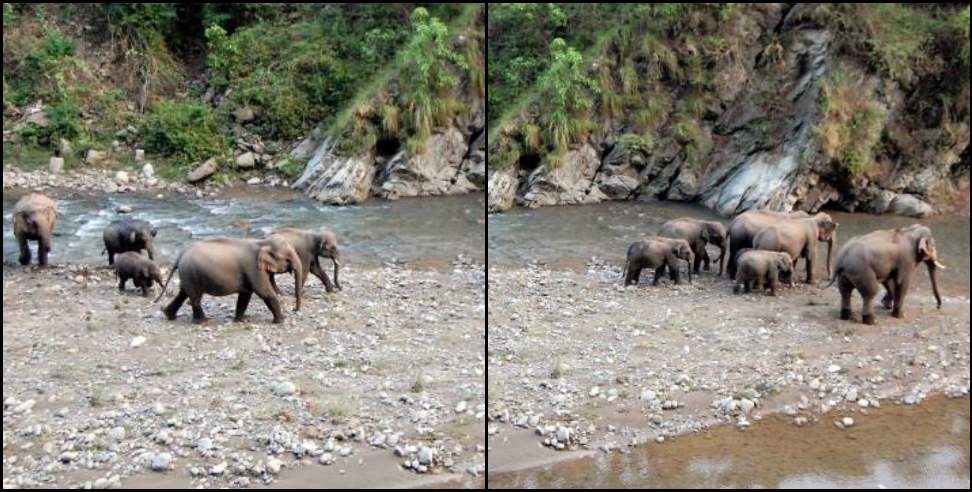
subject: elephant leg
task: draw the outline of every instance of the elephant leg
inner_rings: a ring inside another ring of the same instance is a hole
[[[841,298],[840,319],[845,320],[850,320],[852,312],[851,307],[851,298],[854,288],[853,284],[849,280],[842,276],[838,280],[838,287],[840,292]]]
[[[114,263],[114,258],[116,253],[113,249],[109,248],[107,250],[109,265],[111,267]]]
[[[805,257],[806,265],[806,270],[807,278],[806,283],[812,285],[814,282],[814,269],[816,261],[815,244],[807,245],[808,250]]]
[[[141,283],[140,288],[141,286],[143,298],[144,297],[148,297],[149,295],[149,289],[151,285],[151,280],[143,279],[142,279],[140,283]]]
[[[335,290],[335,286],[325,271],[320,267],[319,263],[316,259],[311,265],[309,271],[319,278],[324,284],[325,288],[328,293],[333,293]],[[305,275],[305,281],[307,276]]]
[[[881,301],[882,306],[886,309],[892,309],[895,296],[895,284],[893,279],[889,279],[884,282],[884,284],[886,291]]]
[[[737,295],[740,294],[742,285],[741,283],[734,283],[733,289],[733,293]]]
[[[894,301],[892,311],[892,316],[900,319],[904,318],[903,303],[904,300],[910,287],[910,278],[906,276],[895,286],[894,297]]]
[[[40,239],[38,242],[38,265],[42,267],[47,266],[48,262],[48,253],[50,252],[52,244],[51,237],[47,234],[42,234]]]
[[[273,323],[278,324],[282,323],[284,319],[281,308],[279,300],[276,296],[270,295],[272,296],[261,296],[267,306],[273,314]]]
[[[690,266],[695,274],[699,274],[702,266],[705,254],[705,247],[703,246],[694,251],[695,256],[694,260]],[[708,271],[709,267],[707,260],[705,263],[705,270]]]
[[[128,281],[128,277],[120,274],[119,279],[119,283],[118,288],[121,292],[125,290],[125,285]]]
[[[768,295],[772,296],[776,296],[777,276],[777,272],[773,268],[768,274],[767,283],[770,291]]]
[[[744,292],[749,295],[752,291],[754,282],[751,280],[745,280],[744,283]]]
[[[252,292],[242,292],[238,294],[235,314],[234,321],[239,322],[243,320],[243,317],[252,296]]]
[[[871,325],[875,325],[875,318],[873,310],[873,306],[874,300],[880,290],[880,284],[874,276],[873,272],[869,272],[868,276],[861,281],[857,286],[858,290],[861,294],[863,300],[862,319],[865,324]]]
[[[22,265],[28,265],[31,260],[31,254],[26,236],[22,235],[17,235],[17,238],[20,251],[19,262]]]
[[[201,302],[202,294],[197,294],[189,297],[193,313],[193,322],[198,324],[207,321],[204,311],[202,307]]]
[[[187,293],[183,290],[181,288],[176,296],[163,310],[168,320],[174,320],[178,311],[182,305],[188,297]]]

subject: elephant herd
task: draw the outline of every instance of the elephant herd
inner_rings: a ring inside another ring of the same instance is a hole
[[[279,301],[280,290],[273,279],[277,273],[293,273],[295,280],[295,312],[300,309],[303,286],[310,272],[323,282],[327,291],[342,290],[338,275],[342,263],[336,235],[327,229],[309,230],[281,228],[260,239],[210,239],[193,242],[179,254],[167,279],[163,282],[161,270],[155,262],[154,240],[159,231],[145,220],[117,220],[107,225],[103,233],[104,251],[119,280],[119,289],[124,290],[129,279],[146,297],[155,282],[163,288],[156,302],[164,295],[173,275],[178,270],[180,281],[178,294],[162,311],[172,321],[183,304],[188,299],[192,308],[194,323],[207,320],[200,301],[204,294],[215,296],[238,295],[234,320],[241,321],[253,293],[261,298],[273,314],[273,323],[282,323],[284,318]],[[38,266],[46,266],[58,214],[55,200],[38,193],[31,193],[18,201],[13,210],[14,231],[20,250],[19,262],[23,265],[29,264],[32,256],[27,241],[37,241]],[[333,283],[319,262],[321,257],[332,259],[333,265]]]
[[[719,276],[723,275],[723,263],[727,250],[729,254],[726,272],[733,281],[733,293],[769,290],[769,295],[775,295],[780,284],[792,286],[797,261],[802,258],[806,266],[806,283],[815,284],[814,272],[817,264],[817,242],[827,242],[826,269],[830,282],[825,288],[837,283],[841,296],[840,318],[846,320],[851,318],[851,296],[856,289],[863,299],[862,321],[866,324],[875,324],[873,301],[883,286],[885,291],[881,303],[896,318],[904,317],[903,305],[915,269],[923,262],[927,267],[938,309],[942,305],[937,282],[937,270],[946,268],[939,260],[934,239],[929,228],[919,224],[891,230],[880,230],[849,239],[838,251],[834,269],[832,259],[838,224],[826,213],[811,215],[804,212],[785,213],[754,209],[734,217],[727,230],[720,222],[683,218],[667,221],[655,237],[637,241],[629,246],[622,273],[626,285],[637,284],[642,268],[655,269],[654,286],[667,269],[673,282],[680,283],[679,260],[687,261],[689,282],[693,272],[698,274],[702,265],[709,271],[711,261],[705,248],[710,243],[719,247]]]

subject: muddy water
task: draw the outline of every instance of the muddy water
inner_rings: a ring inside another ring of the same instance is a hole
[[[515,208],[506,213],[488,216],[489,263],[498,266],[522,266],[525,262],[536,261],[556,265],[580,265],[594,257],[621,264],[628,244],[643,237],[654,235],[664,222],[674,218],[689,216],[709,220],[720,220],[728,226],[729,221],[698,205],[667,202],[648,203],[632,202],[609,202],[601,204],[567,207],[550,207],[534,209]],[[895,228],[920,222],[932,228],[941,258],[950,267],[940,277],[941,286],[947,290],[965,292],[969,290],[970,222],[968,217],[948,216],[919,219],[886,215],[879,216],[827,211],[839,224],[837,249],[843,240],[879,229]],[[917,275],[919,289],[929,288],[927,274]],[[818,257],[826,259],[826,244],[818,244]]]
[[[842,414],[832,414],[805,428],[795,427],[788,418],[770,418],[758,423],[744,433],[730,427],[721,427],[705,433],[685,436],[661,445],[650,444],[633,450],[630,454],[604,454],[524,471],[489,475],[489,488],[720,488],[870,488],[882,486],[900,488],[970,488],[970,403],[968,398],[953,401],[938,396],[917,407],[889,406],[869,415],[854,414],[855,426],[843,431],[832,425]]]
[[[48,193],[58,200],[61,213],[51,259],[54,263],[73,262],[99,263],[107,259],[100,255],[103,248],[102,231],[108,223],[121,217],[115,210],[120,205],[130,205],[134,210],[130,217],[151,221],[159,230],[156,247],[164,263],[169,263],[190,240],[220,237],[260,237],[276,228],[288,226],[307,228],[327,226],[338,234],[347,263],[377,264],[389,260],[432,262],[445,265],[459,255],[480,261],[485,259],[484,228],[484,197],[480,194],[450,197],[403,199],[395,202],[371,200],[359,206],[339,207],[324,205],[291,191],[272,191],[243,188],[230,190],[217,198],[190,198],[174,195],[159,198],[149,194],[111,195],[54,191]],[[10,213],[22,193],[3,192],[3,256],[5,264],[16,263],[18,254],[16,241],[13,237]]]

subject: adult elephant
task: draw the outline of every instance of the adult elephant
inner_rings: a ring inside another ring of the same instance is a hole
[[[645,268],[655,269],[653,285],[658,285],[660,279],[666,268],[668,268],[672,281],[677,284],[681,284],[678,265],[678,260],[685,260],[688,264],[687,270],[690,284],[692,280],[692,266],[695,258],[691,247],[688,242],[682,239],[661,238],[657,237],[635,242],[629,246],[622,273],[625,285],[636,285],[639,281],[641,270]]]
[[[46,266],[48,262],[48,254],[52,247],[53,230],[58,218],[56,202],[45,195],[38,193],[32,193],[19,199],[13,210],[12,216],[14,234],[18,242],[20,252],[19,261],[21,265],[28,265],[31,260],[31,253],[27,241],[38,241],[38,265],[42,267]]]
[[[283,319],[279,300],[270,283],[270,274],[293,271],[295,275],[295,311],[300,308],[304,269],[300,259],[293,247],[282,239],[215,239],[196,242],[180,253],[157,301],[162,297],[173,274],[178,270],[180,275],[180,289],[178,295],[162,310],[170,321],[175,319],[177,312],[186,299],[190,299],[194,322],[202,322],[206,319],[201,304],[202,294],[217,296],[238,294],[234,321],[241,321],[252,295],[257,294],[272,312],[274,323],[282,323]]]
[[[292,228],[283,228],[275,231],[265,238],[270,239],[276,238],[285,241],[292,246],[300,258],[303,269],[301,278],[306,281],[308,274],[311,273],[321,280],[329,293],[342,289],[339,279],[339,270],[342,264],[336,236],[333,232],[325,228],[314,230],[307,230]],[[319,263],[321,257],[331,259],[333,263],[333,283]],[[281,293],[274,280],[274,273],[270,273],[271,286],[278,295]]]
[[[665,222],[659,231],[658,236],[670,238],[683,239],[687,241],[692,249],[695,257],[692,267],[697,275],[700,271],[700,267],[703,263],[706,271],[710,270],[710,258],[706,250],[706,246],[711,243],[719,247],[720,253],[718,260],[719,264],[719,275],[723,275],[724,257],[729,245],[727,232],[722,223],[715,221],[707,221],[691,218],[680,218]]]
[[[802,218],[811,217],[804,211],[786,212],[778,212],[767,210],[751,210],[736,216],[730,223],[728,231],[730,246],[730,253],[727,268],[728,274],[731,279],[735,279],[739,252],[748,248],[753,248],[753,239],[758,232],[764,228],[786,219],[793,218]]]
[[[874,325],[873,300],[882,285],[887,290],[881,304],[892,310],[892,317],[904,318],[903,303],[910,287],[912,275],[919,264],[924,263],[927,267],[938,309],[942,304],[937,283],[937,270],[946,268],[938,259],[935,241],[929,228],[918,223],[904,228],[875,231],[865,235],[853,237],[838,251],[835,274],[829,286],[837,281],[841,296],[840,318],[847,321],[851,316],[851,295],[855,289],[859,291],[863,301],[862,322],[869,325]]]
[[[816,241],[826,242],[828,246],[827,253],[827,276],[831,276],[832,269],[831,264],[833,246],[836,239],[836,230],[839,225],[828,214],[819,213],[810,218],[784,219],[759,231],[753,239],[753,245],[755,249],[788,253],[792,259],[795,267],[797,260],[801,257],[805,259],[807,275],[806,282],[810,284],[814,283],[814,273],[817,256]]]
[[[148,221],[126,219],[114,221],[107,225],[103,232],[103,239],[105,247],[102,253],[107,252],[109,265],[114,265],[114,255],[131,251],[135,252],[146,251],[150,260],[155,258],[154,240],[158,231]]]

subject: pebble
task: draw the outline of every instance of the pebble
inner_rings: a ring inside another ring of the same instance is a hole
[[[598,396],[600,392],[600,388],[596,386],[595,386],[590,389],[589,394],[590,397],[596,397]]]
[[[267,462],[266,467],[269,472],[274,475],[279,473],[283,465],[283,464],[279,459],[275,458],[270,458]]]
[[[226,461],[225,461],[213,466],[209,471],[210,475],[218,476],[222,475],[227,471],[228,465]]]
[[[857,389],[852,387],[853,388],[848,389],[846,393],[845,394],[845,400],[851,402],[856,402],[858,399],[858,393]]]
[[[34,399],[29,399],[17,405],[13,410],[14,413],[25,413],[30,411],[36,403]]]
[[[455,409],[455,413],[460,414],[465,412],[467,408],[467,404],[466,401],[461,401],[456,405]]]
[[[153,471],[164,471],[168,470],[171,464],[172,460],[172,455],[166,452],[154,454],[151,458],[150,467]]]
[[[424,446],[422,446],[419,450],[417,455],[418,461],[420,465],[431,465],[434,457],[434,449]]]
[[[109,436],[116,441],[121,441],[125,439],[126,433],[125,428],[120,426],[116,426],[109,431]]]
[[[130,348],[137,348],[144,344],[146,342],[146,338],[143,336],[135,336],[130,343]]]
[[[844,417],[841,421],[842,427],[847,428],[852,427],[855,423],[854,419],[850,417]]]
[[[213,448],[213,442],[211,438],[207,437],[203,437],[198,440],[195,447],[200,454],[204,455]]]
[[[116,207],[116,212],[122,214],[126,214],[130,213],[134,210],[131,206],[127,205],[118,205],[120,206]]]
[[[292,382],[288,381],[283,381],[276,384],[273,389],[273,393],[279,396],[288,396],[297,393],[297,389],[296,385]]]

